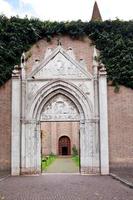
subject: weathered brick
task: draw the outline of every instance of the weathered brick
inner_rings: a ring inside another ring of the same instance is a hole
[[[109,126],[109,148],[110,162],[110,166],[114,167],[117,166],[133,166],[133,102],[133,93],[132,89],[127,88],[123,86],[120,87],[120,89],[119,93],[115,93],[114,91],[114,87],[109,86],[108,89],[108,106]]]
[[[1,87],[0,88],[0,170],[10,170],[11,158],[11,80],[9,80]]]

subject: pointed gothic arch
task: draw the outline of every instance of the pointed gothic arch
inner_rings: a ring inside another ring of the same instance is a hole
[[[31,119],[40,120],[40,117],[42,109],[47,102],[56,95],[59,94],[61,94],[65,96],[71,100],[76,106],[80,114],[82,120],[83,119],[85,118],[88,119],[88,120],[92,118],[93,111],[93,107],[91,102],[81,90],[73,84],[68,83],[59,79],[60,80],[52,81],[50,82],[41,88],[40,89],[34,97],[29,111],[29,116]]]
[[[63,95],[67,98],[74,104],[78,111],[80,116],[80,148],[81,168],[81,172],[86,173],[87,169],[92,167],[93,149],[93,136],[94,132],[93,114],[93,108],[91,103],[83,92],[76,86],[71,83],[72,84],[69,84],[65,81],[59,80],[54,81],[50,82],[41,88],[34,97],[30,108],[28,112],[28,119],[30,120],[30,124],[32,124],[31,128],[29,129],[27,135],[34,131],[35,137],[33,138],[34,142],[34,152],[36,153],[32,153],[32,157],[34,157],[35,163],[33,161],[33,165],[36,165],[36,170],[39,171],[41,170],[40,161],[41,156],[40,151],[41,153],[40,147],[41,149],[40,134],[40,124],[41,120],[40,119],[42,110],[45,106],[46,103],[55,96],[59,94]]]

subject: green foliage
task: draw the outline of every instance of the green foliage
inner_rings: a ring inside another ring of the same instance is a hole
[[[74,146],[73,144],[72,150],[72,154],[73,156],[77,156],[78,155],[78,151],[75,144]]]
[[[18,17],[12,17],[9,19],[1,14],[0,19],[0,86],[7,80],[11,77],[11,73],[14,66],[20,63],[20,59],[22,52],[26,51],[36,42],[40,39],[45,38],[48,42],[55,36],[68,35],[74,39],[81,39],[85,36],[89,37],[100,51],[101,52],[100,57],[101,61],[106,65],[108,76],[108,80],[111,80],[113,85],[121,84],[131,88],[133,88],[133,21],[126,22],[117,20],[112,21],[96,22],[84,22],[80,21],[64,22],[53,22],[47,21],[43,22],[37,19],[30,19],[26,18],[22,19]]]
[[[56,158],[56,156],[52,153],[48,156],[42,156],[42,160],[41,165],[42,171],[46,171],[49,166],[50,165],[51,165]]]
[[[80,163],[80,159],[78,155],[74,156],[73,155],[72,159],[76,164],[78,167]]]

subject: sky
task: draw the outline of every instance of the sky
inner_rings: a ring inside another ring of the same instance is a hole
[[[83,21],[88,21],[91,19],[92,11],[95,0],[0,0],[0,14],[4,14],[9,17],[11,16],[18,15],[21,17],[26,17],[24,16],[39,18],[42,20],[59,21],[68,21],[81,19]],[[121,19],[122,20],[132,20],[133,18],[133,0],[97,0],[98,5],[102,16],[103,20],[107,20],[109,19],[113,20],[117,18]]]

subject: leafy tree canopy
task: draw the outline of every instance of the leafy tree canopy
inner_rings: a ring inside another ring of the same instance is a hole
[[[114,85],[122,84],[128,87],[133,88],[133,21],[121,21],[119,20],[99,22],[100,21],[94,22],[90,21],[90,22],[75,21],[67,22],[55,22],[45,21],[43,22],[38,19],[30,19],[26,18],[22,19],[18,17],[11,17],[10,19],[3,15],[1,15],[0,18],[0,85],[4,84],[11,77],[11,73],[14,66],[15,65],[20,63],[20,59],[22,52],[26,51],[36,42],[40,39],[44,38],[48,41],[56,35],[68,35],[74,39],[80,39],[85,36],[89,37],[100,51],[100,57],[101,61],[105,64],[107,70],[108,76],[108,80],[111,80]]]

